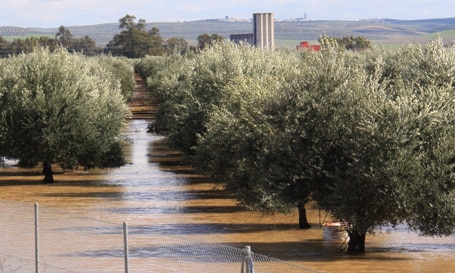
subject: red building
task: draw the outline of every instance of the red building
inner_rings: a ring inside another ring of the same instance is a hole
[[[297,45],[297,50],[301,50],[306,49],[313,51],[315,51],[319,52],[321,50],[321,46],[319,45],[314,45],[310,44],[306,41],[303,41],[298,44],[300,45]]]

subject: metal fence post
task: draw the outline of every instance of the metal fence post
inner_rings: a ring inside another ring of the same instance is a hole
[[[39,222],[38,203],[35,203],[34,206],[34,218],[35,236],[35,273],[39,273]]]
[[[129,273],[129,254],[128,237],[128,227],[127,222],[123,222],[124,243],[124,257],[125,269],[125,273]]]
[[[244,250],[244,255],[245,255],[244,259],[242,263],[241,273],[254,273],[253,262],[251,248],[250,246],[246,246]]]

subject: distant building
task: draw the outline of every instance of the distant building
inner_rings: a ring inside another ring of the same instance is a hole
[[[297,50],[305,50],[303,49],[314,51],[319,51],[321,50],[321,46],[319,45],[314,45],[310,44],[307,42],[305,41],[303,41],[298,44],[300,45],[297,45]]]
[[[250,34],[231,34],[230,37],[230,41],[237,44],[244,43],[252,45],[254,44],[254,34],[252,33],[248,33]]]
[[[274,17],[273,13],[253,13],[253,22],[254,26],[253,31],[254,31],[253,36],[253,43],[256,47],[263,48],[268,48],[270,49],[275,47],[274,36]]]

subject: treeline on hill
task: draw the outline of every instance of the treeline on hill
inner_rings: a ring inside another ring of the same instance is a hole
[[[221,36],[216,34],[202,34],[197,37],[198,43],[197,47],[190,46],[185,39],[177,37],[171,37],[165,41],[161,36],[158,28],[153,28],[147,31],[145,28],[146,24],[145,20],[141,19],[136,22],[136,17],[131,15],[127,15],[119,20],[119,27],[122,31],[114,36],[112,40],[103,48],[99,47],[88,35],[83,38],[74,38],[71,32],[63,26],[60,27],[54,38],[46,36],[38,37],[30,37],[23,39],[16,39],[10,42],[0,36],[0,57],[5,57],[21,53],[27,53],[31,52],[38,46],[49,48],[52,51],[59,47],[64,47],[70,52],[78,52],[90,56],[98,55],[103,53],[115,56],[122,56],[130,58],[140,58],[149,55],[160,56],[166,54],[185,54],[191,51],[193,52],[213,43],[225,39]]]
[[[376,227],[387,224],[393,226],[403,223],[424,235],[447,235],[453,232],[455,225],[455,54],[454,48],[445,48],[439,39],[424,45],[411,45],[395,50],[348,51],[340,48],[335,39],[327,38],[321,40],[323,47],[321,52],[302,51],[264,50],[244,45],[221,43],[208,48],[199,54],[187,56],[176,55],[163,57],[149,56],[140,60],[135,67],[146,78],[149,91],[160,101],[156,122],[149,128],[166,136],[168,144],[183,151],[187,160],[200,171],[217,179],[235,192],[240,204],[255,210],[267,212],[289,212],[297,206],[305,217],[304,205],[315,204],[348,224],[349,241],[348,252],[365,251],[365,234]]]
[[[34,51],[39,46],[48,48],[52,51],[59,47],[65,47],[71,52],[79,52],[89,56],[99,55],[102,51],[90,37],[86,36],[83,38],[74,38],[70,31],[63,26],[61,26],[53,39],[49,36],[33,37],[28,37],[24,39],[15,39],[11,42],[8,42],[7,40],[0,36],[0,57],[5,57],[22,53],[29,53]]]
[[[48,36],[34,37],[30,37],[23,39],[15,39],[10,43],[0,35],[0,57],[6,57],[12,55],[23,53],[31,53],[37,46],[46,47],[52,51],[59,47],[64,47],[70,52],[77,52],[89,56],[93,56],[103,54],[110,54],[114,56],[123,56],[129,58],[141,58],[148,55],[157,56],[176,54],[185,54],[198,51],[217,42],[223,41],[224,37],[218,34],[202,34],[197,37],[197,46],[190,46],[188,42],[183,38],[179,37],[172,37],[165,40],[161,36],[158,28],[153,27],[147,31],[146,28],[146,21],[140,18],[136,23],[136,17],[131,15],[127,15],[119,20],[119,27],[122,31],[115,35],[107,44],[104,48],[97,46],[94,40],[87,36],[80,38],[75,38],[68,28],[60,26],[58,31],[53,38]],[[357,37],[349,36],[351,37],[336,38],[338,43],[350,50],[360,50],[372,47],[371,43],[362,36]]]

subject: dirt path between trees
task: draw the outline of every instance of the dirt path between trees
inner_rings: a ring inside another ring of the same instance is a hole
[[[157,107],[146,88],[145,83],[143,79],[140,75],[136,74],[135,77],[136,86],[133,92],[131,100],[129,104],[129,107],[132,114],[132,119],[153,119],[155,115],[156,111],[156,107]]]

